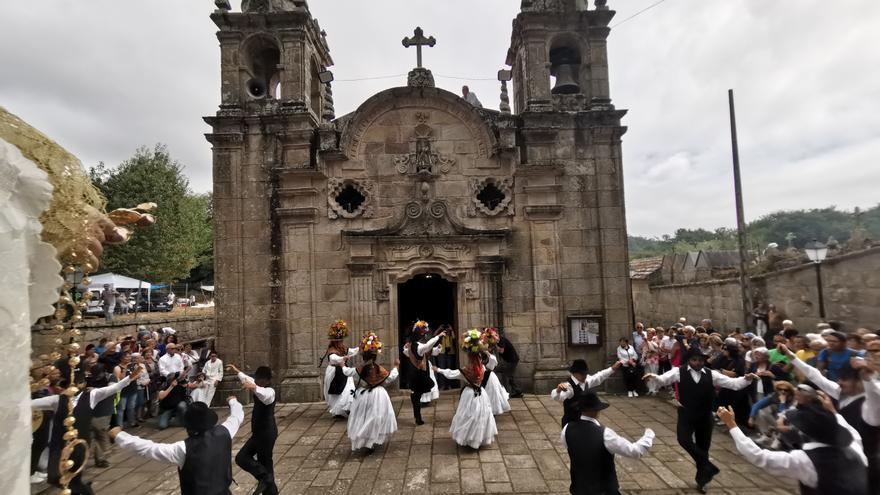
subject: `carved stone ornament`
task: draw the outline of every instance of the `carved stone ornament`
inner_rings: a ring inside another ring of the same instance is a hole
[[[430,70],[423,68],[416,68],[408,73],[408,87],[427,87],[434,88],[435,84],[433,76]]]
[[[470,188],[470,195],[471,203],[468,208],[468,216],[475,217],[481,215],[492,216],[496,216],[504,214],[509,215],[514,215],[515,211],[513,202],[512,185],[513,179],[507,178],[498,180],[490,177],[482,179],[471,179],[469,184]],[[487,204],[482,196],[488,187],[494,187],[495,193],[499,195],[499,198]],[[489,207],[494,205],[493,209]]]
[[[442,155],[433,150],[433,128],[424,124],[420,124],[415,127],[412,141],[416,151],[408,154],[395,156],[393,160],[396,169],[399,173],[407,175],[417,175],[426,179],[449,173],[455,162],[455,158]]]
[[[328,182],[328,191],[327,195],[328,207],[328,217],[332,219],[343,218],[350,219],[359,217],[370,218],[374,217],[374,209],[372,203],[372,199],[374,195],[374,182],[369,180],[359,180],[331,178]],[[349,195],[355,199],[349,199]]]
[[[465,298],[471,300],[479,298],[479,292],[477,289],[476,284],[469,283],[465,285]]]

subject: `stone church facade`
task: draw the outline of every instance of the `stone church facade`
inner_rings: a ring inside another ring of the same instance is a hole
[[[320,400],[320,360],[326,348],[326,329],[334,319],[345,319],[353,329],[349,345],[366,330],[376,331],[387,345],[383,360],[391,362],[414,318],[425,318],[434,326],[446,322],[457,328],[502,326],[521,356],[516,376],[525,389],[546,392],[564,375],[568,361],[584,356],[593,370],[605,365],[620,336],[628,335],[632,324],[621,160],[622,112],[611,105],[605,45],[613,12],[600,0],[590,7],[581,0],[524,0],[515,22],[506,61],[512,75],[513,111],[503,104],[502,111],[475,108],[454,93],[435,87],[429,69],[414,69],[406,85],[374,94],[350,114],[336,118],[327,69],[333,65],[326,37],[302,0],[244,1],[243,12],[232,12],[222,6],[213,14],[221,49],[222,99],[217,115],[205,119],[213,131],[206,136],[213,146],[217,350],[224,359],[249,370],[268,362],[279,374],[278,387],[284,400]],[[599,345],[577,346],[571,330],[587,320],[601,333]]]

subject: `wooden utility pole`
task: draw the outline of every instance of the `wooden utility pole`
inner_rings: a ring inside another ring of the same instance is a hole
[[[744,330],[747,330],[752,311],[752,308],[749,295],[748,278],[746,271],[747,262],[745,222],[738,146],[733,89],[728,90],[733,163],[734,183],[737,220],[737,239],[739,254],[739,279],[741,290]]]

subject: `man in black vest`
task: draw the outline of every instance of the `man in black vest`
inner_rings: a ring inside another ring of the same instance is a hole
[[[831,399],[821,391],[822,405],[816,404],[800,405],[786,416],[787,421],[800,431],[804,443],[802,449],[788,452],[772,451],[761,449],[737,427],[732,408],[719,408],[717,414],[727,426],[739,452],[751,463],[774,475],[797,479],[800,484],[800,492],[804,495],[867,495],[869,491],[866,466],[867,461],[863,453],[859,435],[835,410]]]
[[[561,423],[563,427],[570,421],[579,418],[580,414],[574,406],[579,396],[590,389],[598,386],[606,380],[613,372],[621,367],[621,363],[617,361],[610,367],[605,369],[594,375],[588,375],[588,367],[586,361],[582,359],[576,359],[572,363],[568,370],[571,376],[567,381],[559,384],[551,393],[551,399],[562,402],[564,411]]]
[[[31,400],[31,410],[54,411],[52,428],[49,440],[48,483],[60,487],[60,474],[59,466],[62,450],[66,443],[63,437],[67,430],[64,422],[68,414],[68,404],[71,399],[67,395],[59,394]],[[112,396],[136,380],[142,369],[136,367],[131,373],[111,385],[82,392],[72,398],[73,406],[74,427],[78,433],[78,437],[87,440],[91,437],[92,418],[95,410],[102,401]],[[73,495],[92,495],[91,482],[82,482],[82,471],[69,482],[68,487]],[[70,383],[71,370],[67,360],[61,360],[54,365],[60,372],[59,385],[65,389]],[[85,462],[86,453],[84,448],[80,447],[74,449],[70,457],[76,469]],[[85,372],[79,368],[74,368],[74,383],[80,390],[84,390],[86,383]]]
[[[239,371],[233,364],[228,367],[236,372],[243,388],[252,392],[254,397],[254,407],[252,413],[251,430],[251,436],[237,454],[235,460],[236,464],[254,477],[257,481],[257,486],[252,495],[278,495],[278,489],[274,481],[273,450],[278,433],[274,413],[276,398],[275,390],[271,388],[272,372],[268,366],[262,366],[257,368],[253,378]]]
[[[232,440],[244,419],[244,414],[242,406],[233,395],[227,398],[231,414],[222,425],[217,426],[218,417],[216,413],[203,403],[197,402],[188,407],[184,415],[184,426],[188,434],[187,439],[170,444],[157,443],[126,433],[119,426],[110,431],[111,438],[121,449],[130,450],[145,458],[156,461],[177,464],[181,495],[230,495],[229,487],[232,482],[231,456],[232,448]]]
[[[561,438],[567,447],[570,459],[570,473],[571,477],[570,494],[575,495],[619,495],[619,488],[615,465],[614,455],[619,455],[631,458],[639,458],[646,454],[653,442],[655,435],[652,430],[646,429],[643,437],[634,443],[628,441],[609,428],[601,425],[598,420],[599,412],[608,407],[607,403],[602,402],[593,391],[587,390],[579,395],[572,406],[580,416],[572,420],[562,428]]]
[[[869,484],[880,492],[880,403],[876,394],[866,394],[866,392],[876,390],[872,374],[866,361],[861,358],[853,358],[849,367],[842,368],[837,374],[838,382],[831,381],[816,368],[802,361],[786,345],[778,345],[779,352],[788,356],[796,369],[832,399],[837,401],[840,414],[860,435],[865,456],[867,456]]]
[[[713,413],[716,397],[716,387],[734,390],[742,390],[759,377],[755,373],[736,378],[730,378],[715,370],[710,370],[704,367],[707,356],[700,350],[699,346],[692,346],[685,355],[686,363],[659,376],[652,374],[644,375],[645,380],[654,380],[657,387],[667,386],[675,383],[679,383],[679,401],[682,406],[678,408],[677,435],[678,444],[693,458],[697,469],[695,480],[698,490],[705,494],[705,487],[721,470],[710,461],[709,453],[714,422]]]
[[[515,374],[519,361],[519,356],[513,344],[506,336],[503,327],[498,327],[499,337],[499,341],[496,347],[496,354],[502,361],[499,365],[496,370],[504,388],[508,391],[510,398],[518,398],[523,396],[522,392],[515,381]]]

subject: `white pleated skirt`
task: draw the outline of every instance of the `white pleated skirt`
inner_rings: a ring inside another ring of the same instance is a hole
[[[509,402],[509,393],[505,390],[496,374],[492,371],[485,387],[484,392],[488,397],[493,415],[498,415],[510,411],[511,408]]]
[[[440,398],[439,388],[437,384],[437,379],[432,367],[429,367],[429,373],[430,377],[434,383],[433,387],[430,391],[423,394],[420,399],[420,403],[428,403],[434,400],[436,400]]]
[[[357,390],[351,405],[347,426],[347,433],[352,445],[352,451],[362,448],[373,448],[378,445],[385,444],[397,430],[397,423],[392,403],[386,390],[380,385],[371,390],[361,389]]]
[[[334,416],[347,416],[353,399],[352,392],[355,388],[355,384],[352,377],[347,377],[345,388],[341,394],[329,394],[329,390],[330,384],[334,377],[336,366],[328,365],[325,371],[324,384],[323,392],[330,414]]]
[[[484,389],[478,396],[472,387],[466,385],[461,394],[458,407],[449,430],[453,439],[457,444],[470,447],[475,449],[492,444],[497,434],[497,430],[488,395]]]

